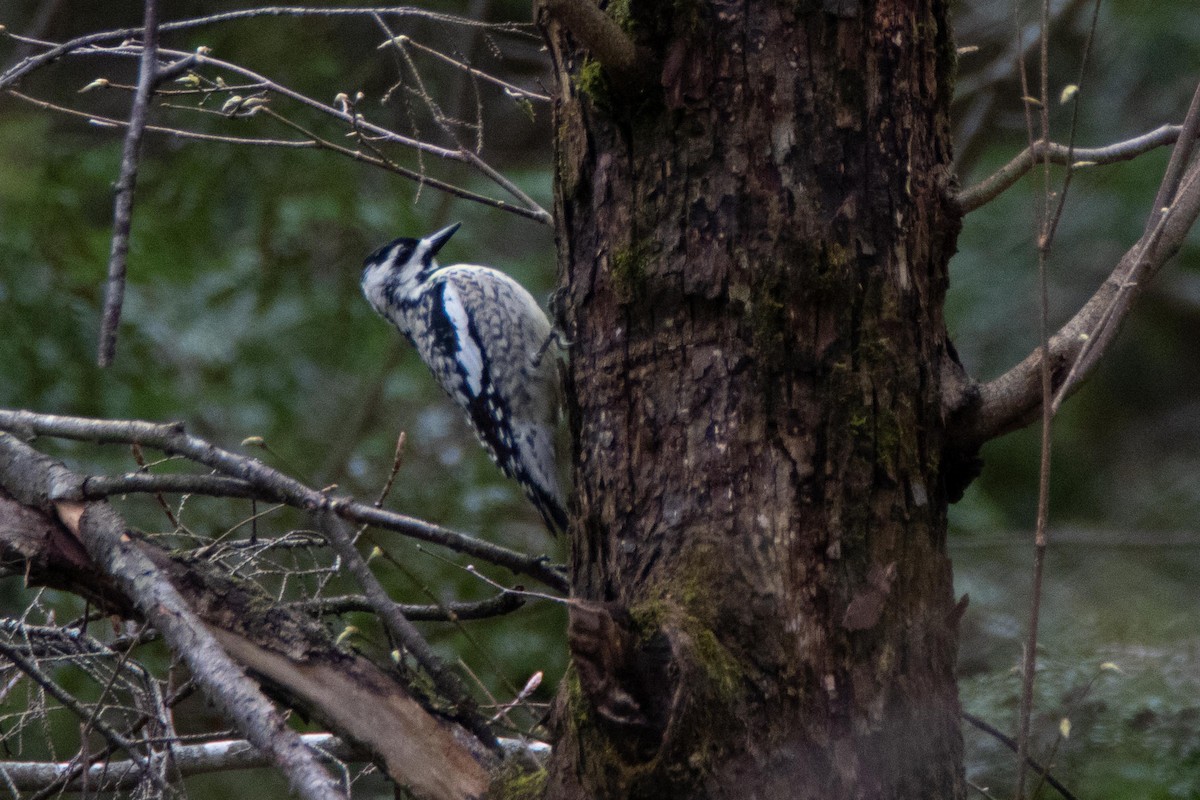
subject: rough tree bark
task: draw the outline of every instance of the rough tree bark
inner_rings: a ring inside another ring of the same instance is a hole
[[[607,70],[553,7],[543,16],[557,72],[557,214],[565,328],[571,338],[577,501],[572,562],[571,674],[560,697],[549,797],[928,798],[964,795],[955,678],[957,613],[945,545],[947,497],[958,480],[943,453],[942,374],[954,361],[941,313],[959,217],[948,197],[950,143],[947,111],[955,56],[943,1],[903,2],[629,2],[605,9],[641,50],[642,69]]]

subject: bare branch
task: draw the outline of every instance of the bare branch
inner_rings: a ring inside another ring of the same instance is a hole
[[[469,151],[458,151],[465,154],[465,159],[476,166],[482,172],[523,202],[527,207],[516,206],[475,193],[401,166],[379,153],[373,156],[335,144],[315,135],[268,108],[261,108],[262,112],[290,127],[309,135],[316,146],[347,156],[355,160],[380,167],[423,185],[427,185],[455,196],[516,214],[544,224],[553,224],[553,218],[525,193]],[[355,124],[362,124],[361,119]]]
[[[74,762],[36,762],[0,761],[0,774],[6,778],[9,786],[21,791],[35,791],[49,785],[57,785],[65,792],[110,792],[136,788],[138,780],[137,765],[131,761],[109,761],[91,765],[85,777]],[[189,745],[175,743],[171,749],[172,767],[180,777],[265,767],[271,764],[264,755],[246,740],[221,740]],[[343,761],[354,761],[360,756],[351,745],[328,733],[310,733],[299,735],[305,745],[326,757]],[[501,738],[500,743],[505,752],[512,755],[542,761],[548,756],[549,747],[543,743]]]
[[[24,656],[18,649],[0,641],[0,654],[28,676],[44,690],[105,738],[113,748],[125,750],[134,759],[129,764],[130,777],[136,782],[149,778],[158,782],[160,788],[164,788],[158,771],[152,768],[147,758],[139,752],[137,744],[88,711],[75,698],[41,670],[35,661]]]
[[[461,621],[491,618],[513,612],[524,605],[524,598],[516,592],[503,592],[490,599],[474,602],[452,602],[435,605],[414,605],[396,604],[400,613],[410,621]],[[338,614],[350,612],[373,612],[375,608],[367,597],[353,595],[349,596],[318,598],[287,604],[307,613],[323,614]]]
[[[368,16],[375,15],[422,18],[444,23],[474,27],[482,27],[503,32],[534,36],[529,23],[491,23],[409,6],[334,8],[277,6],[237,10],[195,18],[164,23],[159,26],[160,31],[165,32],[184,30],[237,20],[263,16]],[[85,35],[58,45],[47,45],[47,51],[18,63],[0,76],[0,89],[11,85],[25,75],[75,50],[107,42],[122,41],[142,34],[143,28],[124,28]]]
[[[394,37],[383,21],[379,20],[385,32],[396,43],[396,49],[411,72],[417,83],[419,93],[432,115],[437,125],[449,139],[456,144],[459,157],[473,166],[498,185],[503,188],[531,209],[540,209],[539,205],[521,189],[488,164],[475,152],[462,144],[452,127],[451,121],[447,118],[426,88],[419,72],[407,49],[403,45],[412,41],[407,37]],[[553,217],[543,210],[538,219],[546,224],[553,224]],[[355,115],[356,127],[361,124],[361,119]]]
[[[1178,125],[1164,125],[1143,135],[1098,148],[1071,148],[1064,144],[1035,142],[990,176],[957,194],[956,199],[964,213],[976,210],[993,200],[1017,182],[1036,164],[1047,158],[1051,164],[1070,166],[1076,169],[1087,166],[1112,164],[1131,160],[1156,148],[1175,143],[1179,137],[1182,127]]]
[[[1083,85],[1099,12],[1099,0],[1095,0],[1090,28],[1083,50],[1075,92],[1067,146],[1067,169],[1058,192],[1052,189],[1049,153],[1042,151],[1043,191],[1037,240],[1038,263],[1040,367],[1039,371],[1042,411],[1039,474],[1032,584],[1029,607],[1029,624],[1022,667],[1022,688],[1018,714],[1016,795],[1023,798],[1025,793],[1026,762],[1036,677],[1036,665],[1046,557],[1051,464],[1052,430],[1055,408],[1052,402],[1053,382],[1049,359],[1049,317],[1048,264],[1057,229],[1062,217],[1074,173],[1074,150],[1080,106],[1080,89]],[[1050,0],[1043,0],[1041,9],[1040,86],[1040,142],[1050,142],[1049,51],[1050,21]],[[1022,86],[1025,86],[1024,64],[1022,63]]]
[[[209,497],[270,499],[250,483],[221,475],[207,475],[130,473],[116,476],[93,475],[83,480],[83,495],[90,500],[112,497],[116,494],[150,493],[204,494]],[[521,594],[503,592],[485,601],[440,603],[435,606],[405,606],[397,603],[398,610],[410,621],[449,621],[483,619],[510,613],[524,605]],[[319,614],[340,614],[357,610],[364,612],[375,610],[370,601],[362,596],[326,597],[292,603],[296,608]]]
[[[8,434],[0,434],[0,477],[18,501],[57,515],[64,526],[81,541],[94,562],[111,576],[149,622],[159,630],[208,695],[254,744],[268,754],[302,797],[314,800],[346,796],[262,693],[235,662],[150,558],[137,547],[120,517],[104,502],[78,502],[78,489],[83,480]]]
[[[88,758],[80,758],[81,754],[54,775],[48,775],[46,782],[37,787],[37,791],[31,796],[29,800],[46,800],[59,794],[63,786],[82,774],[87,769],[94,765],[103,765],[117,749],[110,744],[100,751],[88,753]],[[189,680],[163,702],[165,707],[174,707],[195,693],[197,687],[194,681]],[[150,715],[144,714],[130,726],[131,733],[139,731],[154,718]],[[0,770],[0,774],[9,777],[7,773]]]
[[[153,125],[145,125],[146,131],[171,135],[186,139],[219,143],[276,147],[308,148],[315,149],[320,145],[311,140],[288,140],[227,136]],[[29,96],[9,88],[6,94],[42,109],[82,118],[99,127],[128,127],[128,121],[104,116],[62,106]]]
[[[129,790],[136,787],[139,780],[138,765],[131,761],[108,761],[91,765],[85,775],[79,774],[69,777],[73,771],[79,773],[74,762],[47,763],[6,761],[0,763],[0,772],[19,790],[32,791],[57,783],[65,792]],[[181,777],[217,772],[266,767],[272,765],[265,755],[246,740],[227,740],[188,745],[174,743],[171,748],[172,769]],[[300,734],[300,738],[307,747],[328,757],[344,760],[355,759],[356,753],[351,746],[328,733]]]
[[[442,158],[470,164],[525,205],[529,213],[522,215],[545,224],[552,224],[553,216],[518,187],[468,149],[462,148],[453,149],[441,147],[411,137],[405,136],[368,121],[352,110],[335,108],[273,81],[258,73],[235,64],[207,55],[192,54],[170,50],[159,50],[164,54],[179,58],[196,57],[197,62],[231,72],[259,85],[266,90],[290,99],[349,125],[353,130],[367,133],[381,141],[399,145]],[[71,52],[75,55],[117,55],[131,57],[140,55],[141,48],[134,46],[122,46],[113,48],[99,48],[91,47]],[[460,196],[465,196],[466,191],[416,174],[395,165],[387,167],[414,180],[432,185]],[[374,160],[364,154],[336,147],[318,139],[319,146],[337,150],[356,159],[385,166],[386,159]],[[499,202],[482,200],[479,195],[470,198],[496,207]]]
[[[321,102],[272,80],[259,73],[208,54],[198,56],[198,64],[214,67],[236,74],[264,89],[294,101],[351,126],[357,125],[381,140],[422,151],[441,158],[459,161],[465,161],[457,150],[441,147],[396,133],[362,119],[355,120],[351,113]],[[94,46],[74,50],[70,54],[83,57],[100,55],[109,56],[140,57],[141,47],[134,45],[122,45],[106,49]],[[192,54],[162,48],[161,53],[175,57],[186,57]]]
[[[1000,741],[1004,746],[1015,752],[1018,750],[1017,742],[986,721],[966,712],[962,712],[961,717],[967,722],[981,731]],[[1050,773],[1048,769],[1030,756],[1026,756],[1026,763],[1066,800],[1077,800],[1076,796],[1065,787]]]
[[[84,479],[83,492],[86,499],[100,499],[130,493],[166,493],[201,494],[216,497],[249,498],[262,496],[262,492],[247,482],[234,478],[215,475],[197,475],[182,473],[150,474],[144,471],[117,476],[91,476]]]
[[[1200,213],[1200,163],[1194,163],[1182,174],[1177,193],[1167,207],[1153,210],[1149,220],[1157,220],[1125,254],[1087,303],[1049,339],[1049,364],[1053,377],[1056,404],[1077,388],[1092,371],[1128,313],[1136,296],[1181,246]],[[1040,349],[994,381],[966,389],[945,399],[950,418],[949,439],[953,447],[969,451],[988,440],[1027,424],[1041,410],[1039,375],[1041,364]],[[1200,116],[1200,103],[1193,103],[1184,126],[1185,130]],[[1190,151],[1193,136],[1185,147]],[[1182,136],[1176,148],[1184,145]]]
[[[485,162],[475,153],[460,146],[457,149],[442,148],[413,137],[405,136],[369,122],[351,108],[335,108],[230,62],[213,57],[205,52],[187,53],[159,48],[158,53],[179,59],[165,70],[172,72],[187,66],[204,64],[235,73],[262,88],[339,120],[358,133],[365,132],[380,140],[451,160],[468,163],[523,204],[524,208],[491,199],[396,165],[381,155],[376,159],[359,151],[337,146],[293,124],[293,126],[310,136],[314,142],[310,146],[326,148],[361,161],[388,169],[423,185],[428,185],[456,196],[518,214],[519,215],[550,226],[554,217],[526,193]],[[56,53],[55,58],[63,56],[115,55],[142,58],[144,48],[124,41],[125,37],[110,36],[117,31],[80,38],[59,46],[47,42],[35,42],[51,48],[47,53]],[[266,10],[279,13],[317,13],[320,9],[284,8]],[[40,57],[26,61],[38,62],[28,67],[24,61],[10,72],[26,72],[52,59],[39,62]],[[235,15],[213,15],[204,19],[205,24],[239,18]],[[459,18],[425,12],[419,14],[444,21],[459,21]],[[122,38],[122,43],[115,47],[100,47],[100,43],[114,38]],[[6,76],[0,77],[0,90],[13,83]],[[193,138],[203,137],[163,128],[164,131]],[[109,124],[124,125],[121,120],[103,120]],[[366,9],[344,9],[361,15]],[[259,143],[257,140],[243,140],[237,143]],[[398,13],[412,9],[390,9]],[[159,26],[166,31],[170,25]],[[488,24],[480,24],[481,27],[492,27]],[[53,110],[68,111],[59,107]]]
[[[961,165],[974,162],[978,156],[986,133],[994,130],[999,98],[1005,96],[1005,91],[997,90],[998,86],[1011,80],[1028,52],[1038,45],[1039,37],[1035,33],[1039,26],[1039,22],[1032,22],[1025,26],[1016,19],[1016,33],[1002,51],[997,53],[985,66],[963,75],[955,87],[955,104],[966,107],[956,112],[960,134],[957,138],[955,150],[956,164]],[[1065,0],[1055,8],[1052,30],[1071,24],[1077,12],[1088,0]],[[963,40],[988,35],[988,30],[981,28],[974,31],[955,32]]]
[[[279,115],[275,115],[281,122],[301,131],[309,138],[303,139],[286,139],[256,138],[211,134],[164,126],[146,125],[146,131],[199,141],[228,144],[305,149],[325,149],[364,163],[381,168],[457,197],[540,222],[545,222],[544,212],[518,206],[480,194],[400,166],[389,160],[338,145],[315,135]],[[101,126],[128,127],[128,121],[103,116],[61,106],[8,89],[9,95],[43,109],[86,119],[93,124]]]
[[[392,38],[380,45],[377,49],[392,46],[399,47],[407,45],[422,51],[446,63],[502,88],[511,95],[541,102],[551,102],[552,98],[546,95],[524,89],[450,57],[435,49],[422,44],[405,35],[400,35]]]
[[[132,218],[133,199],[136,186],[142,136],[157,75],[158,27],[158,13],[157,0],[144,0],[144,36],[137,84],[125,137],[119,176],[116,186],[113,229],[106,290],[98,348],[98,364],[102,367],[110,366],[115,354],[117,329],[120,319],[124,296],[127,259]]]
[[[487,782],[486,765],[495,762],[473,737],[426,710],[390,671],[383,670],[360,654],[341,648],[325,628],[297,610],[271,602],[253,586],[187,555],[176,557],[118,525],[124,537],[120,546],[135,551],[175,588],[218,645],[290,705],[350,741],[360,744],[398,784],[409,786],[417,796],[450,800],[481,796]],[[55,537],[55,530],[72,542],[78,541],[40,509],[57,507],[69,520],[81,516],[86,527],[95,507],[109,508],[101,503],[85,505],[69,500],[82,494],[81,479],[6,434],[0,434],[0,554],[8,562],[26,563],[26,574],[33,585],[64,585],[68,591],[98,596],[103,589],[104,577],[91,560],[77,566]],[[125,616],[131,613],[127,597],[115,597],[115,604],[103,603],[99,608]],[[203,676],[189,660],[209,656],[180,650],[198,680]],[[178,651],[179,641],[166,636],[169,645]],[[174,606],[153,609],[173,615]],[[5,488],[17,495],[17,500],[6,499]],[[63,571],[74,574],[74,581],[62,579]]]
[[[1188,112],[1183,122],[1179,140],[1174,148],[1156,197],[1155,202],[1145,228],[1147,234],[1158,227],[1169,206],[1174,203],[1179,191],[1184,172],[1191,160],[1196,138],[1200,133],[1200,85],[1194,93]]]
[[[399,605],[392,600],[355,546],[345,522],[328,510],[321,510],[316,514],[319,525],[327,540],[366,594],[372,608],[383,623],[395,643],[410,653],[429,675],[435,686],[454,705],[459,718],[482,742],[490,746],[495,746],[494,735],[478,711],[477,706],[455,673],[444,664],[421,634],[403,614]]]
[[[265,498],[308,511],[327,508],[350,522],[374,525],[476,557],[519,574],[528,575],[560,591],[567,591],[566,577],[549,565],[544,557],[533,557],[414,518],[355,502],[347,498],[335,498],[311,488],[255,459],[237,455],[186,433],[182,423],[158,424],[141,421],[100,420],[0,409],[0,428],[23,436],[44,435],[102,443],[138,444],[188,458],[232,477],[243,480],[260,490]]]

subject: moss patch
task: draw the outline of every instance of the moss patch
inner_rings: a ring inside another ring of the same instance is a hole
[[[513,758],[503,764],[498,773],[493,776],[486,796],[495,800],[537,800],[543,796],[545,792],[548,774],[545,768],[530,769]]]
[[[644,641],[666,632],[672,641],[675,659],[683,669],[698,669],[697,681],[692,682],[693,693],[692,710],[706,709],[705,714],[722,716],[738,704],[745,681],[745,674],[737,657],[721,641],[715,632],[719,625],[719,610],[713,587],[721,584],[722,579],[715,565],[716,557],[704,548],[699,548],[669,583],[662,586],[653,597],[632,607],[630,613]]]
[[[572,81],[580,95],[587,97],[597,109],[609,115],[613,112],[614,106],[612,88],[606,73],[599,62],[589,57],[584,59],[577,72],[572,76]]]
[[[644,293],[648,271],[650,246],[645,242],[635,241],[630,246],[617,251],[613,256],[611,274],[615,293],[622,302],[628,303]]]

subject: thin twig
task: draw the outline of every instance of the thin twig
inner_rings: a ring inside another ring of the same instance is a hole
[[[553,216],[542,207],[514,183],[481,159],[477,154],[467,148],[461,150],[463,157],[481,172],[529,207],[536,214],[533,218],[547,225],[553,225]]]
[[[1011,750],[1016,752],[1017,745],[1016,741],[982,719],[965,711],[960,713],[964,720],[981,731],[991,736]],[[1047,783],[1060,793],[1064,800],[1078,800],[1075,795],[1053,776],[1049,769],[1031,757],[1027,757],[1028,766],[1045,779]]]
[[[372,607],[395,642],[409,652],[424,669],[441,694],[454,706],[460,721],[485,744],[495,745],[494,736],[485,719],[479,714],[477,705],[455,673],[444,664],[421,634],[401,612],[399,607],[390,597],[355,546],[349,529],[345,522],[326,508],[315,514],[319,525],[334,550],[365,593]]]
[[[1074,391],[1093,371],[1131,309],[1134,298],[1180,248],[1200,215],[1200,166],[1193,164],[1185,173],[1165,214],[1154,208],[1150,214],[1156,223],[1132,246],[1123,255],[1103,283],[1078,312],[1051,337],[1049,359],[1056,379],[1071,374],[1069,382],[1058,381],[1057,403]],[[997,436],[1028,424],[1040,410],[1040,385],[1041,355],[1039,348],[995,380],[970,386],[966,391],[954,390],[944,399],[952,420],[948,435],[954,446],[970,450]],[[1200,126],[1200,109],[1194,99],[1187,118]],[[1179,136],[1176,149],[1187,139],[1189,151],[1196,137]]]
[[[142,138],[151,97],[157,77],[158,29],[158,11],[157,0],[144,0],[144,33],[137,83],[123,147],[119,177],[115,189],[113,231],[108,265],[107,284],[98,347],[98,364],[102,367],[110,366],[115,355],[117,331],[123,304],[134,195],[136,186]]]
[[[1074,360],[1053,401],[1054,411],[1091,369],[1115,336],[1120,322],[1127,314],[1135,293],[1150,266],[1144,254],[1156,246],[1165,229],[1169,215],[1179,196],[1188,194],[1198,174],[1195,169],[1185,175],[1200,128],[1200,84],[1194,93],[1177,142],[1170,159],[1147,221],[1142,245],[1128,274],[1117,289],[1109,305],[1091,330]]]
[[[219,135],[162,126],[146,125],[145,131],[165,134],[193,140],[229,144],[318,149],[319,145],[311,140],[287,140]],[[6,94],[42,109],[85,119],[97,126],[119,128],[128,126],[128,121],[104,116],[62,106],[26,95],[14,89],[7,89]]]
[[[347,124],[355,124],[351,114],[319,101],[276,82],[259,73],[236,64],[206,54],[198,57],[198,63],[231,72],[276,94],[280,95]],[[441,158],[459,161],[465,161],[457,150],[441,147],[399,134],[361,119],[358,124],[381,140],[422,151]],[[135,45],[122,45],[110,48],[91,47],[72,51],[71,55],[84,56],[112,56],[139,57],[142,49]],[[177,57],[191,55],[183,52],[163,49],[161,53]]]
[[[990,176],[956,194],[956,200],[964,213],[976,210],[997,197],[1017,183],[1036,164],[1041,163],[1048,156],[1051,163],[1062,166],[1069,165],[1078,168],[1113,164],[1131,160],[1160,147],[1172,144],[1178,140],[1181,130],[1180,125],[1164,125],[1151,131],[1133,138],[1097,148],[1076,148],[1072,151],[1068,146],[1053,142],[1047,145],[1039,141],[1027,147],[1009,162]]]
[[[450,617],[450,621],[468,642],[479,651],[498,675],[504,676],[505,672],[502,665],[497,663],[489,649],[475,638],[434,591],[422,583],[419,577],[403,562],[386,549],[376,544],[381,557],[417,586],[420,592],[430,599],[439,608]],[[518,590],[509,590],[499,586],[502,595],[525,596]],[[505,676],[504,680],[515,695],[518,691]]]
[[[1082,335],[1082,343],[1058,389],[1052,401],[1052,410],[1056,413],[1065,399],[1073,392],[1098,361],[1115,335],[1138,286],[1137,275],[1131,273],[1117,285],[1111,299],[1089,331]],[[1140,265],[1147,263],[1143,254],[1154,247],[1161,236],[1168,216],[1159,214],[1159,223],[1144,242],[1139,242],[1138,253],[1133,259],[1133,273],[1140,272]]]
[[[1043,185],[1039,213],[1039,230],[1037,239],[1039,300],[1040,383],[1042,398],[1042,409],[1038,490],[1031,598],[1029,608],[1029,624],[1022,667],[1022,687],[1019,708],[1015,794],[1017,800],[1024,799],[1030,727],[1035,679],[1041,600],[1044,581],[1044,567],[1047,542],[1046,531],[1048,521],[1053,412],[1051,404],[1053,388],[1049,356],[1049,336],[1048,263],[1053,240],[1053,229],[1051,172],[1047,149],[1042,161]],[[1049,70],[1049,0],[1043,0],[1040,30],[1040,141],[1048,143],[1050,139],[1048,74]],[[1023,70],[1022,86],[1027,88]],[[1026,109],[1030,101],[1026,92]]]
[[[0,640],[0,654],[29,677],[56,700],[83,720],[87,720],[90,726],[104,737],[111,746],[125,750],[134,761],[139,774],[155,779],[159,776],[151,767],[149,760],[139,752],[137,744],[129,739],[89,711],[74,697],[55,682],[32,660],[26,658],[18,649]],[[160,789],[166,788],[163,784],[158,783]]]
[[[407,516],[376,508],[345,498],[335,498],[311,488],[255,459],[233,453],[187,433],[182,423],[159,424],[142,421],[93,419],[0,409],[0,429],[28,437],[38,434],[101,443],[139,444],[190,459],[256,487],[261,498],[310,511],[327,507],[349,522],[370,524],[476,557],[519,574],[529,575],[558,590],[565,592],[568,586],[565,576],[547,563],[544,557],[534,557]]]
[[[403,615],[410,621],[445,622],[486,619],[510,613],[522,607],[525,601],[521,595],[515,592],[503,592],[486,600],[470,602],[461,601],[427,605],[396,604]],[[299,601],[283,604],[311,614],[342,614],[352,612],[371,612],[375,610],[367,597],[359,595],[348,595]]]
[[[333,8],[276,6],[245,9],[164,23],[159,26],[161,32],[179,31],[237,20],[265,16],[369,16],[374,14],[417,17],[443,23],[483,28],[537,38],[531,23],[487,22],[410,6]],[[0,88],[4,88],[36,69],[54,61],[73,50],[112,41],[123,41],[142,34],[143,28],[132,27],[88,34],[51,47],[45,52],[24,60],[0,75]]]
[[[350,125],[355,129],[360,128],[382,141],[404,146],[445,159],[460,161],[471,165],[523,203],[529,213],[522,215],[548,225],[553,223],[553,216],[527,194],[470,150],[460,146],[455,149],[441,147],[410,137],[401,135],[366,120],[351,111],[335,108],[275,82],[258,73],[235,64],[207,55],[197,56],[200,62],[235,73],[253,82],[261,84],[269,91],[279,94]],[[85,50],[79,54],[139,55],[138,47],[122,46],[123,47]],[[434,180],[412,173],[405,176],[435,186]],[[367,162],[372,159],[345,149],[343,153]],[[175,58],[193,55],[179,51],[162,50]],[[436,188],[449,190],[444,183]],[[321,144],[336,149],[328,143]],[[397,166],[393,171],[401,171]],[[499,201],[492,201],[493,206]]]
[[[166,502],[161,492],[154,492],[156,502],[169,520],[173,530],[179,530],[183,527],[171,508]],[[142,450],[137,444],[131,446],[131,450],[133,457],[139,468],[143,473],[149,469]]]
[[[552,102],[552,97],[525,89],[448,56],[435,49],[417,42],[406,35],[402,35],[391,38],[376,48],[380,49],[391,46],[400,47],[404,45],[409,45],[437,58],[446,63],[502,88],[509,94],[543,102]]]
[[[43,800],[60,795],[64,787],[83,774],[84,770],[97,769],[104,772],[111,764],[108,760],[117,749],[110,743],[100,751],[84,759],[77,757],[73,761],[63,765],[51,776],[45,776],[41,782],[34,786],[37,790],[28,800]],[[194,681],[189,680],[164,701],[165,707],[172,708],[195,693],[197,687]],[[153,718],[148,714],[142,714],[130,727],[130,733],[138,733]],[[86,785],[95,785],[89,780],[94,776],[90,775],[79,783]],[[6,774],[11,774],[5,768],[0,768]],[[47,766],[40,763],[39,767]]]
[[[304,134],[319,148],[335,152],[361,162],[373,165],[457,197],[512,213],[545,224],[552,224],[552,217],[526,196],[522,200],[528,200],[529,207],[521,207],[467,190],[397,164],[372,146],[366,138],[360,137],[362,144],[369,147],[375,152],[374,156],[336,144],[320,137],[269,108],[260,107],[257,113],[263,113]],[[362,124],[360,119],[355,124]]]
[[[9,776],[16,788],[24,791],[38,789],[49,784],[55,785],[59,791],[78,792],[86,788],[93,792],[110,792],[137,788],[139,777],[137,764],[130,761],[108,761],[98,763],[93,762],[85,766],[76,763],[0,762],[0,771]],[[190,744],[173,744],[171,748],[171,767],[181,777],[224,771],[258,768],[272,765],[267,757],[245,739]],[[356,752],[351,746],[327,733],[301,734],[301,739],[307,747],[320,752],[323,756],[347,760],[355,758]]]
[[[524,204],[531,209],[537,209],[541,211],[537,218],[545,224],[552,224],[553,220],[552,216],[515,184],[489,165],[473,150],[464,146],[450,125],[450,121],[443,113],[427,89],[416,65],[408,51],[402,44],[412,42],[406,37],[392,37],[390,30],[384,25],[384,31],[389,37],[398,42],[396,49],[416,81],[418,93],[429,110],[435,122],[442,131],[457,147],[457,152],[460,158],[473,166]]]
[[[236,724],[242,733],[272,757],[272,761],[288,778],[292,789],[307,800],[323,800],[346,797],[258,687],[236,663],[171,582],[129,534],[124,521],[106,502],[77,502],[82,479],[9,434],[0,434],[0,478],[20,503],[31,504],[47,513],[56,513],[63,526],[83,544],[95,565],[113,579],[149,623],[159,630],[174,652],[182,659],[210,699]]]
[[[393,460],[388,476],[382,488],[373,505],[377,508],[381,508],[393,489],[395,481],[403,464],[404,451],[407,439],[406,431],[401,431],[397,437]]]
[[[155,125],[146,125],[146,131],[199,141],[239,145],[329,150],[357,161],[381,168],[454,196],[543,223],[544,218],[540,212],[482,195],[446,182],[420,174],[396,164],[389,159],[376,157],[334,143],[316,136],[300,126],[290,125],[310,138],[300,140],[240,137],[213,134]],[[43,109],[86,119],[94,124],[115,127],[126,127],[128,122],[61,106],[8,89],[9,95]],[[280,117],[280,121],[289,124],[288,119]]]
[[[1178,195],[1185,171],[1191,160],[1196,138],[1200,133],[1200,86],[1198,86],[1192,97],[1187,114],[1183,122],[1179,140],[1173,150],[1155,199],[1155,203],[1145,229],[1147,233],[1158,225],[1162,216],[1167,213],[1167,208],[1172,205]]]
[[[335,108],[286,87],[248,69],[201,52],[192,53],[162,49],[159,53],[192,63],[210,65],[239,75],[267,90],[288,98],[357,128],[361,128],[380,140],[415,149],[419,154],[428,153],[437,157],[468,163],[525,205],[524,209],[484,197],[394,165],[387,159],[375,160],[359,152],[335,146],[322,140],[319,146],[338,151],[353,158],[387,168],[423,185],[427,184],[460,197],[516,213],[544,224],[552,224],[554,217],[526,193],[483,161],[477,154],[466,148],[449,149],[430,144],[413,137],[404,136],[369,122],[351,112]],[[124,43],[115,47],[101,47],[96,43],[107,38],[80,37],[77,45],[66,49],[57,55],[110,55],[142,57],[142,48]],[[0,78],[0,89],[10,82]]]
[[[1062,185],[1057,194],[1057,203],[1045,227],[1044,237],[1047,250],[1051,247],[1064,212],[1069,191],[1076,168],[1075,142],[1078,130],[1078,124],[1086,72],[1089,61],[1098,21],[1100,0],[1095,0],[1089,30],[1085,39],[1072,104],[1072,113],[1069,125],[1066,158],[1067,163]],[[1049,176],[1049,147],[1043,157],[1044,168]],[[1044,141],[1049,142],[1048,122]]]
[[[407,69],[416,83],[416,87],[413,93],[421,98],[435,123],[442,131],[455,145],[460,153],[464,149],[452,127],[452,123],[457,124],[457,121],[452,120],[444,113],[427,88],[420,72],[407,49],[402,45],[408,41],[408,37],[399,37],[394,34],[381,17],[377,17],[376,21],[388,38],[397,42],[396,52],[400,57],[401,62]]]

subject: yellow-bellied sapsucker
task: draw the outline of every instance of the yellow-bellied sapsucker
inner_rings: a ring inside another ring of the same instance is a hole
[[[423,239],[399,238],[379,248],[365,260],[361,287],[370,304],[409,340],[441,386],[464,411],[489,454],[504,473],[518,482],[553,533],[565,531],[567,520],[555,457],[555,431],[560,409],[560,383],[556,359],[550,351],[552,326],[532,295],[506,274],[485,266],[457,264],[441,268],[433,258],[459,227],[456,223]]]

